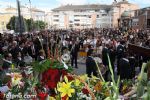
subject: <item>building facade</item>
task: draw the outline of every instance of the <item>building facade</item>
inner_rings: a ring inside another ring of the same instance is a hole
[[[116,2],[116,0],[110,5],[101,5],[97,4],[87,5],[67,5],[56,8],[52,10],[51,15],[51,21],[47,23],[51,23],[48,25],[55,28],[61,28],[65,29],[74,28],[81,28],[79,29],[88,28],[96,28],[94,27],[101,28],[117,28],[118,26],[118,20],[121,16],[122,13],[126,10],[130,11],[134,10],[139,9],[138,5],[132,4],[125,0],[119,1],[121,2]],[[130,15],[133,16],[134,16],[134,13]]]
[[[146,29],[150,30],[150,7],[145,8],[139,9],[134,11],[135,15],[136,16],[132,17],[132,28],[135,29]]]
[[[32,19],[35,20],[40,20],[45,21],[45,12],[41,10],[35,8],[31,8],[31,9],[27,7],[23,6],[21,6],[21,15],[26,19],[34,18]],[[1,10],[0,15],[0,31],[6,30],[6,26],[12,16],[18,16],[18,12],[17,8],[12,7],[8,7],[6,8]]]

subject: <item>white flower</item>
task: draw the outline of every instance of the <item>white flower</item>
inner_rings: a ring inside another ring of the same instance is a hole
[[[68,63],[70,59],[70,55],[66,53],[67,54],[62,55],[62,57],[61,57],[63,61],[67,63],[67,61]]]
[[[65,62],[61,59],[62,64],[63,62],[64,68],[68,69],[68,67]]]

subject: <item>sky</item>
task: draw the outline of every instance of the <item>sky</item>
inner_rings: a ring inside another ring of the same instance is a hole
[[[80,4],[110,4],[115,0],[30,0],[32,5],[32,7],[34,7],[47,11],[49,11],[54,8],[58,7],[62,5],[71,4],[79,5]],[[0,8],[4,8],[8,6],[16,7],[16,0],[0,0]],[[127,0],[131,3],[134,3],[139,5],[141,8],[150,6],[150,0]],[[29,7],[30,5],[29,0],[20,0],[21,4]],[[121,0],[116,0],[119,1]]]

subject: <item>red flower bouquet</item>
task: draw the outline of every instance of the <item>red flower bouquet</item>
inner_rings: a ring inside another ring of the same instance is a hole
[[[40,100],[46,100],[46,99],[48,95],[47,93],[41,92],[39,93],[37,94],[39,95],[37,95]]]

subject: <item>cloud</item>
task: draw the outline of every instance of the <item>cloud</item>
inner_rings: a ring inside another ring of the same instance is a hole
[[[77,5],[82,4],[86,4],[88,0],[55,0],[60,3],[58,4],[64,4],[62,5],[70,4]]]

